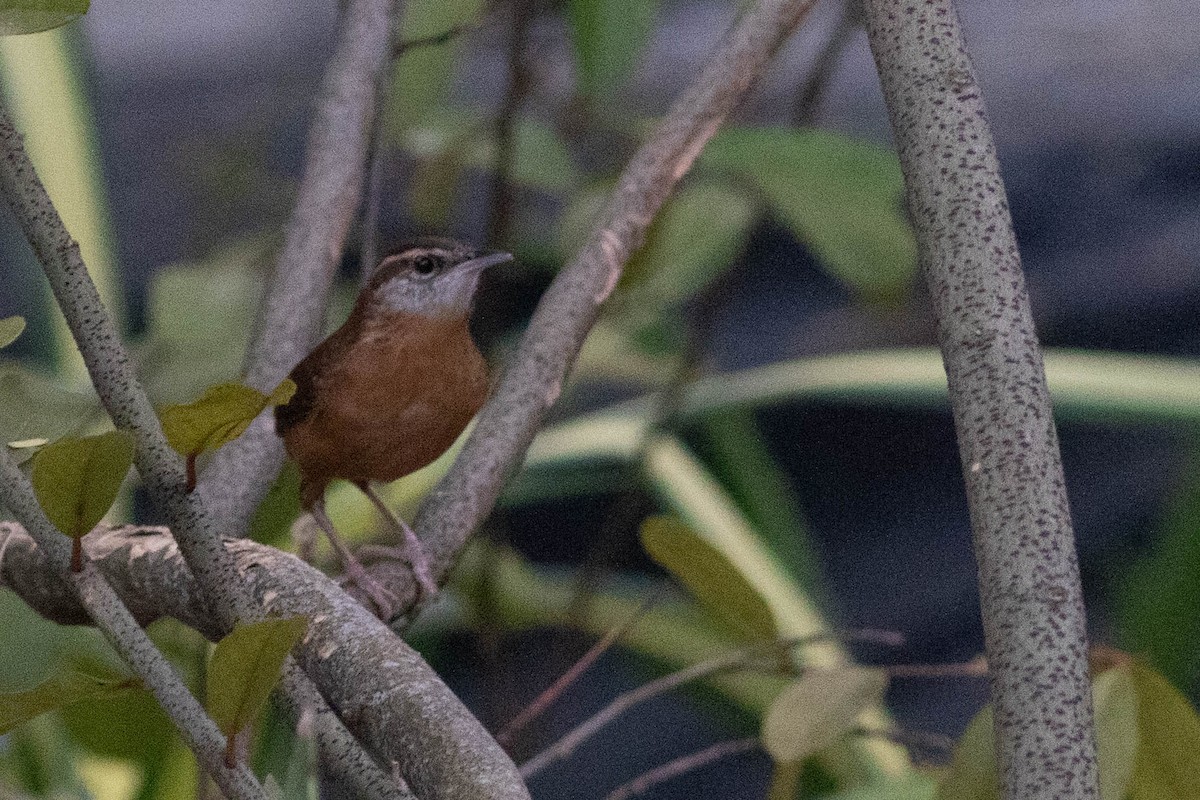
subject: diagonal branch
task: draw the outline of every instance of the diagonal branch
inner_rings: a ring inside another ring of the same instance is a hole
[[[1012,799],[1098,798],[1096,752],[1087,658],[1086,621],[1065,482],[1043,362],[995,150],[980,92],[952,0],[867,0],[868,37],[878,68],[906,182],[908,207],[917,235],[920,259],[935,311],[972,520],[1004,797]]]
[[[304,615],[312,620],[304,641],[293,650],[298,667],[319,687],[327,704],[382,765],[396,764],[417,797],[447,800],[528,800],[529,796],[512,762],[421,656],[361,605],[315,569],[294,556],[249,540],[225,540],[239,571],[239,582],[266,611],[283,615]],[[119,576],[147,565],[136,563],[145,553],[154,553],[153,565],[167,574],[145,584],[132,579],[121,588],[131,606],[143,610],[142,624],[164,615],[183,620],[195,618],[196,610],[182,607],[180,598],[193,596],[194,580],[165,527],[107,529],[101,526],[87,536],[85,543],[90,562],[106,576]],[[0,521],[0,577],[27,601],[58,594],[52,605],[55,621],[79,620],[78,602],[47,581],[47,558],[19,524]],[[360,797],[408,797],[393,786],[379,796],[363,788],[381,784],[374,770],[354,775]],[[306,687],[291,687],[291,671],[284,685],[294,706],[313,705]],[[330,756],[348,750],[346,738],[329,743],[319,731],[319,740]],[[173,581],[180,590],[153,595],[154,586]],[[336,720],[333,714],[319,714],[318,719]],[[343,773],[349,765],[342,763],[333,770]]]
[[[310,349],[320,333],[331,287],[348,232],[363,193],[365,167],[376,114],[376,90],[391,62],[391,19],[399,18],[403,0],[355,0],[345,3],[335,51],[328,64],[309,134],[305,164],[296,202],[262,310],[262,320],[248,352],[246,382],[259,390],[270,391]],[[221,530],[245,532],[252,515],[276,477],[283,460],[283,447],[275,434],[271,414],[264,414],[236,441],[217,452],[202,478],[199,490]]]
[[[245,763],[229,768],[223,763],[226,739],[171,666],[96,567],[88,562],[80,573],[71,573],[68,540],[47,519],[37,501],[28,479],[21,473],[5,448],[0,448],[0,502],[18,517],[53,565],[60,580],[75,589],[79,601],[113,647],[155,697],[196,757],[226,796],[240,800],[265,800],[267,795]]]
[[[636,250],[652,220],[709,139],[766,69],[774,53],[813,6],[812,0],[762,0],[747,11],[720,44],[693,84],[676,100],[667,115],[630,161],[587,243],[545,292],[514,358],[449,474],[433,490],[417,517],[417,528],[428,537],[427,544],[437,575],[445,576],[468,537],[491,510],[506,479],[516,470],[549,409],[558,397],[564,379],[630,255]]]

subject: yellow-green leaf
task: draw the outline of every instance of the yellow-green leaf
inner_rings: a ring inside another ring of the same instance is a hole
[[[245,625],[240,624],[215,647],[207,675],[207,701],[209,712],[217,726],[227,737],[234,736],[257,717],[280,676],[285,657],[307,629],[308,619],[303,617],[269,619]]]
[[[20,316],[13,316],[0,319],[0,348],[6,347],[18,338],[24,330],[26,326],[26,322],[24,318]]]
[[[1138,702],[1135,688],[1129,667],[1110,668],[1093,679],[1093,698],[1099,762],[1100,791],[1102,800],[1125,800],[1135,764],[1139,741],[1138,720]]]
[[[0,3],[0,36],[35,33],[62,26],[78,18],[88,11],[89,0],[8,0]]]
[[[810,669],[784,689],[774,700],[763,721],[762,736],[764,747],[778,763],[797,762],[830,745],[855,728],[859,715],[863,710],[881,703],[888,681],[885,670],[853,666],[832,669]]]
[[[208,450],[214,450],[232,441],[242,434],[253,420],[269,406],[285,404],[294,394],[297,386],[290,379],[286,379],[269,395],[241,384],[229,383],[210,387],[201,398],[191,403],[166,406],[159,412],[164,432],[171,446],[182,455],[195,455]]]
[[[678,578],[711,614],[741,635],[759,639],[774,638],[777,634],[776,622],[769,606],[753,586],[723,554],[678,519],[668,516],[655,516],[646,520],[641,527],[642,546],[652,558]]]
[[[114,694],[138,686],[138,681],[123,676],[107,675],[102,676],[71,670],[51,677],[36,687],[26,691],[0,694],[0,735],[7,733],[19,725],[42,714],[88,698]]]
[[[104,434],[82,438],[64,437],[44,447],[33,458],[31,479],[38,500],[50,521],[62,532],[74,538],[82,537],[97,524],[112,505],[133,460],[134,442],[132,435],[124,431],[111,431]]]
[[[1137,697],[1138,746],[1128,800],[1180,800],[1195,798],[1200,784],[1200,719],[1188,700],[1164,678],[1145,664],[1135,661],[1130,669]]]

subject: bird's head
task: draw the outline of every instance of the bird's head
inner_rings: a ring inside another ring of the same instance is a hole
[[[435,318],[468,314],[482,273],[486,268],[513,260],[512,255],[504,252],[483,251],[454,240],[430,237],[404,246],[383,258],[376,268],[363,293],[370,306],[383,311],[412,313]]]

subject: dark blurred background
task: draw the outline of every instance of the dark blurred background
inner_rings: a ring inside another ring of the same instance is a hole
[[[1046,346],[1192,357],[1200,351],[1200,11],[1196,3],[1028,2],[959,2],[997,142],[1040,332]],[[276,236],[290,209],[312,107],[336,22],[334,3],[217,1],[196,3],[98,2],[72,33],[95,123],[115,257],[132,337],[145,331],[148,287],[156,272],[172,262],[202,260],[237,237]],[[860,653],[882,663],[965,662],[983,650],[968,521],[950,416],[945,410],[891,406],[850,397],[777,405],[757,412],[758,427],[802,508],[838,624],[900,630],[908,645]],[[1183,689],[1195,693],[1199,651],[1190,622],[1200,610],[1200,587],[1186,563],[1164,568],[1161,559],[1187,559],[1200,518],[1187,513],[1200,496],[1194,437],[1186,426],[1069,419],[1060,430],[1094,639],[1152,656]],[[934,327],[918,285],[900,303],[873,307],[821,266],[789,228],[768,215],[756,222],[723,280],[722,297],[708,315],[700,366],[720,373],[826,353],[934,343]],[[729,715],[714,714],[704,697],[659,701],[532,784],[538,797],[590,797],[663,760],[728,734]],[[654,115],[681,90],[734,16],[732,3],[664,2],[640,63],[613,114]],[[578,635],[542,630],[483,645],[464,636],[432,657],[472,703],[485,710],[503,679],[481,677],[480,664],[545,683],[590,641]],[[603,494],[504,510],[493,527],[535,563],[577,565],[586,560],[604,520],[627,497]],[[864,33],[853,28],[805,122],[888,145],[887,120]],[[841,6],[824,1],[778,59],[768,78],[737,115],[740,124],[792,124],[801,85],[842,17]],[[464,107],[495,111],[502,100],[512,10],[501,3],[459,41],[448,99]],[[491,280],[480,298],[481,337],[510,342],[559,262],[534,234],[508,236],[524,264]],[[986,698],[985,683],[974,678],[898,679],[888,705],[904,726],[957,735]],[[574,98],[571,44],[559,9],[540,5],[530,35],[531,91],[525,112],[560,121]],[[399,145],[385,149],[381,238],[391,243],[431,226],[410,208],[408,188],[422,162]],[[651,675],[639,658],[616,652],[554,712],[547,730],[563,729],[618,690]],[[487,175],[469,169],[459,176],[440,231],[479,242],[488,236]],[[655,796],[725,797],[767,780],[766,758],[756,757],[698,773]],[[14,267],[0,297],[0,314],[30,315],[33,335],[14,346],[14,354],[47,361],[35,276]],[[619,166],[631,146],[604,121],[586,117],[571,150],[587,170]],[[518,228],[552,228],[564,203],[550,191],[521,190]],[[657,575],[629,524],[607,549],[609,566]],[[638,393],[624,382],[597,383],[569,400],[563,414]],[[24,259],[6,220],[0,246]],[[357,271],[357,234],[345,259],[347,282]],[[1170,630],[1147,632],[1139,622],[1152,619]],[[655,505],[642,497],[639,514]]]

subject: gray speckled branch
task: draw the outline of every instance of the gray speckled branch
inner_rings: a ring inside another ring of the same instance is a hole
[[[550,406],[555,402],[569,370],[602,305],[616,285],[626,260],[639,246],[647,228],[713,134],[766,69],[774,53],[812,7],[814,0],[761,0],[748,10],[722,41],[704,68],[629,162],[585,246],[545,292],[514,357],[449,474],[439,483],[419,512],[415,527],[431,537],[427,543],[437,575],[445,576],[468,537],[492,509],[507,477],[520,465]]]
[[[97,568],[88,561],[82,573],[72,574],[69,568],[69,540],[49,522],[40,508],[28,479],[19,470],[4,447],[0,447],[0,502],[18,517],[53,570],[59,590],[67,598],[74,595],[87,614],[160,704],[187,744],[226,796],[240,800],[265,800],[266,795],[248,767],[243,763],[232,769],[224,765],[225,738],[197,700],[192,696],[167,659],[161,654]],[[16,533],[14,525],[6,524],[4,544]]]
[[[1086,621],[1058,443],[1041,355],[990,128],[954,6],[950,0],[866,0],[869,41],[876,60],[906,180],[908,205],[917,234],[921,263],[934,304],[973,526],[1004,797],[1010,800],[1085,800],[1098,797],[1096,757],[1087,655]]]
[[[391,20],[400,18],[403,0],[356,0],[344,3],[336,48],[327,66],[310,128],[305,163],[296,201],[247,360],[246,384],[269,392],[312,347],[321,329],[331,286],[351,222],[360,203],[369,142],[376,114],[375,89],[391,62]],[[284,458],[281,440],[275,435],[273,417],[269,412],[258,418],[240,438],[216,453],[200,479],[199,489],[219,529],[244,535],[252,515],[276,477]]]

